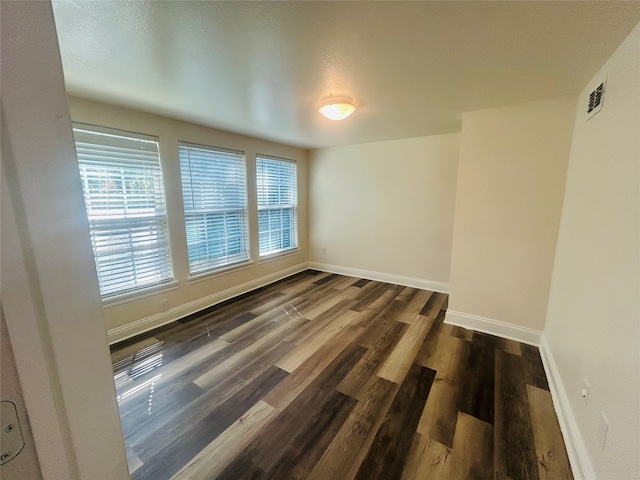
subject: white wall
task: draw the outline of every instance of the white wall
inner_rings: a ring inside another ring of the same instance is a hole
[[[343,272],[375,277],[377,273],[386,274],[385,279],[442,291],[448,289],[458,155],[459,133],[314,150],[311,155],[309,196],[310,208],[310,260]],[[354,268],[365,272],[353,272]]]
[[[157,136],[159,140],[159,147],[166,197],[173,268],[178,287],[115,305],[106,304],[104,313],[110,341],[116,341],[177,319],[244,292],[305,268],[308,259],[307,236],[307,150],[274,143],[184,122],[177,120],[70,96],[69,105],[73,121],[132,131]],[[183,141],[244,151],[246,155],[249,215],[249,234],[251,246],[251,258],[255,261],[251,266],[210,276],[203,280],[189,281],[188,263],[178,153],[178,141]],[[257,153],[297,160],[298,169],[298,227],[299,249],[292,254],[265,261],[259,261],[257,223],[257,208],[255,174],[255,157]],[[168,310],[164,310],[160,302],[166,298]]]
[[[576,102],[574,96],[471,112],[463,114],[452,259],[448,321],[537,344],[544,323],[567,168]]]
[[[2,308],[32,430],[41,471],[45,480],[120,480],[128,478],[127,466],[92,252],[73,140],[52,10],[50,2],[1,2],[1,45],[2,211],[1,248]]]
[[[573,418],[598,478],[607,479],[640,479],[640,151],[640,24],[633,31],[580,95],[573,137],[566,189],[546,321],[545,334],[569,408],[568,412]],[[605,76],[607,81],[602,111],[587,122],[585,113],[588,95]],[[603,452],[597,444],[596,435],[601,410],[605,412],[610,424],[606,446]],[[583,379],[588,379],[591,389],[586,408],[580,396]]]

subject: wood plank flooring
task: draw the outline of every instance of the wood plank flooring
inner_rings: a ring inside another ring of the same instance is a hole
[[[571,471],[538,350],[534,347],[444,324],[448,295],[356,278],[307,271],[112,347],[114,375],[130,471],[134,480],[253,479],[367,479],[571,479]]]

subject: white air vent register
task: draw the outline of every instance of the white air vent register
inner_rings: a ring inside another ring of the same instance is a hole
[[[587,106],[587,120],[594,116],[596,114],[602,109],[605,84],[607,82],[603,81],[592,91],[589,95]]]

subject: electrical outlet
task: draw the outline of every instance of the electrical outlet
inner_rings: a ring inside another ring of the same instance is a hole
[[[583,402],[584,407],[586,407],[588,403],[588,400],[590,392],[590,387],[586,379],[583,379],[583,386],[581,390],[581,395]]]
[[[324,246],[321,250],[321,255],[326,255],[326,249]]]
[[[598,427],[597,438],[598,443],[601,449],[604,451],[608,432],[609,424],[608,420],[604,412],[601,412],[600,419]]]
[[[160,300],[160,307],[161,311],[165,311],[168,310],[168,301],[167,299],[164,299]]]

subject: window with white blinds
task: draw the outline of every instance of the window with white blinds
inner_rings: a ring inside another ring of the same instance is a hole
[[[171,281],[173,276],[168,240],[168,233],[163,184],[156,137],[81,124],[74,124],[75,141],[101,295],[107,298]]]
[[[297,232],[297,178],[296,163],[293,161],[262,156],[258,155],[256,161],[259,235],[259,247],[260,257],[296,248],[298,243]]]
[[[240,152],[180,142],[179,151],[190,274],[195,274],[241,262],[249,259],[247,216],[246,172],[244,152]]]

